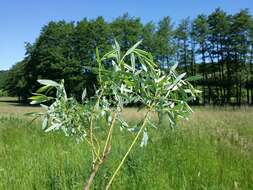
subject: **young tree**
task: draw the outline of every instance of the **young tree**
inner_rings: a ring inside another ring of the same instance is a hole
[[[63,82],[59,83],[49,80],[38,80],[43,85],[32,98],[32,104],[41,103],[45,102],[49,100],[54,102],[50,106],[42,105],[42,107],[46,109],[46,113],[39,113],[44,116],[43,127],[46,132],[58,130],[62,130],[66,136],[74,136],[80,141],[84,140],[90,146],[93,159],[91,172],[84,187],[84,190],[90,189],[95,176],[99,169],[104,164],[112,149],[112,139],[116,134],[113,133],[113,129],[118,126],[122,128],[122,132],[130,131],[131,132],[137,132],[128,149],[113,173],[105,189],[108,190],[135,144],[142,135],[141,147],[147,144],[148,136],[148,130],[152,130],[147,124],[154,127],[155,125],[150,116],[150,112],[161,112],[167,114],[170,127],[174,127],[178,119],[186,117],[188,113],[192,111],[187,102],[191,98],[195,98],[198,91],[189,83],[187,79],[184,79],[185,73],[178,75],[175,69],[177,65],[172,66],[168,74],[158,68],[151,54],[142,50],[137,48],[140,42],[137,43],[125,52],[122,52],[120,46],[115,41],[114,49],[102,56],[96,50],[96,57],[99,67],[90,69],[98,74],[98,80],[100,84],[95,96],[89,99],[85,97],[86,91],[82,94],[82,104],[77,103],[74,98],[69,98],[64,88]],[[136,125],[132,126],[125,121],[120,114],[126,104],[138,101],[145,107],[145,115],[142,121]],[[56,98],[50,97],[40,93],[45,92],[52,87],[57,89]],[[113,63],[109,68],[102,63],[110,61]],[[104,120],[104,125],[101,127],[98,123]],[[107,135],[102,137],[101,135],[97,138],[99,132]],[[120,124],[116,126],[116,121]],[[141,66],[136,65],[138,62]]]

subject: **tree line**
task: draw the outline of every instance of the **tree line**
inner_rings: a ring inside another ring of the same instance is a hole
[[[5,81],[3,87],[10,95],[17,96],[22,100],[26,100],[38,87],[36,80],[40,78],[56,80],[64,79],[67,91],[78,99],[85,87],[89,95],[93,94],[96,83],[96,75],[85,69],[85,66],[96,66],[95,57],[95,50],[97,46],[101,54],[111,49],[114,39],[118,41],[123,51],[126,50],[138,41],[142,40],[141,48],[147,51],[151,52],[160,67],[166,70],[173,64],[178,63],[181,72],[186,72],[188,76],[201,75],[201,79],[193,83],[202,91],[202,96],[194,103],[205,104],[215,104],[219,105],[232,104],[253,104],[253,18],[247,9],[241,11],[232,15],[218,8],[208,15],[202,14],[192,20],[189,18],[183,19],[179,24],[174,24],[170,17],[165,17],[157,23],[152,22],[142,23],[140,18],[132,17],[127,14],[121,16],[110,22],[106,22],[102,16],[92,20],[84,19],[77,22],[65,22],[67,21],[50,22],[41,29],[41,33],[34,43],[26,43],[26,53],[25,57],[22,61],[17,63],[9,70]]]

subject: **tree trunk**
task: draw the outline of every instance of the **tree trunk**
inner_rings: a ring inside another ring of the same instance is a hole
[[[205,84],[207,79],[205,71],[206,67],[205,54],[204,44],[201,45],[201,49],[202,59],[203,69],[202,74],[203,72],[202,76],[203,74],[203,85],[202,83],[203,89],[203,103],[205,106],[206,101],[205,96],[206,92],[205,94]]]
[[[249,83],[247,81],[247,87],[246,85],[247,93],[247,104],[250,104],[250,100],[249,87],[248,88]]]
[[[108,147],[106,147],[106,150],[103,156],[101,161],[97,161],[94,166],[90,175],[85,185],[84,184],[84,189],[82,190],[89,190],[92,183],[97,172],[102,164],[106,161],[111,149],[111,145],[108,145]]]
[[[252,85],[253,81],[253,44],[251,47],[251,51],[250,55],[251,53],[250,58],[250,84],[251,98],[251,104],[253,104],[253,83]]]
[[[186,40],[184,40],[184,60],[185,72],[187,73],[188,72],[187,65],[187,51]]]
[[[96,164],[95,165],[90,176],[89,177],[89,178],[84,187],[84,190],[89,190],[93,180],[97,172],[101,165],[101,163],[99,162]]]

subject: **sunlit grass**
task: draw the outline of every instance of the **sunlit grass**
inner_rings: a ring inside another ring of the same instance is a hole
[[[138,144],[130,155],[120,173],[113,184],[112,189],[176,189],[228,189],[253,189],[253,109],[248,107],[240,109],[226,108],[212,108],[195,108],[196,112],[186,121],[179,122],[180,127],[176,129],[158,130],[151,130],[152,135],[146,147],[141,148]],[[0,190],[10,190],[49,189],[53,190],[82,189],[85,180],[91,168],[90,164],[89,150],[85,143],[77,145],[74,139],[68,138],[59,133],[47,134],[41,131],[39,123],[29,124],[29,120],[20,116],[29,108],[25,108],[14,117],[10,114],[1,114],[0,119]],[[120,133],[114,141],[111,157],[101,169],[95,179],[94,189],[102,189],[105,185],[120,159],[124,154],[134,135],[129,134],[123,135],[118,128],[115,133]],[[123,114],[126,119],[136,122],[142,116],[133,108],[127,108]],[[160,127],[167,127],[166,122]],[[17,108],[8,106],[10,110]],[[4,106],[0,106],[1,113]]]

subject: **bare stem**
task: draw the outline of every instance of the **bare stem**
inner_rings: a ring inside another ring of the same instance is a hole
[[[96,163],[95,163],[92,171],[91,174],[88,179],[84,187],[84,190],[89,190],[93,180],[94,180],[94,178],[101,165],[105,162],[107,158],[109,153],[110,153],[110,146],[107,150],[106,154],[104,155],[101,161],[96,161]]]
[[[89,177],[84,187],[84,190],[89,190],[90,187],[92,183],[97,172],[101,166],[106,160],[107,159],[111,149],[112,132],[115,125],[116,117],[116,113],[114,113],[112,122],[110,126],[109,130],[104,147],[102,158],[103,159],[101,159],[97,161],[97,158],[93,164],[93,169],[90,176]]]
[[[90,134],[90,141],[89,141],[92,148],[93,160],[93,165],[97,159],[101,161],[101,159],[99,155],[99,149],[98,152],[94,144],[94,138],[96,141],[96,139],[93,133],[93,127],[94,113],[97,106],[98,104],[99,106],[99,103],[104,91],[102,90],[104,89],[102,89],[98,97],[94,107],[92,111],[92,113],[90,123],[90,128],[89,126],[90,131],[89,136]],[[95,153],[96,157],[94,155]]]
[[[101,159],[99,155],[99,152],[96,151],[96,149],[92,143],[91,145],[91,143],[87,138],[86,141],[92,148],[91,151],[92,151],[93,163],[94,163],[96,159],[100,160],[101,162]]]
[[[109,182],[106,187],[106,190],[108,190],[117,174],[120,169],[125,161],[127,157],[131,151],[133,147],[136,143],[139,137],[143,131],[146,125],[146,124],[148,117],[149,112],[148,110],[145,116],[141,127],[134,139],[128,150],[121,161],[111,178]]]

